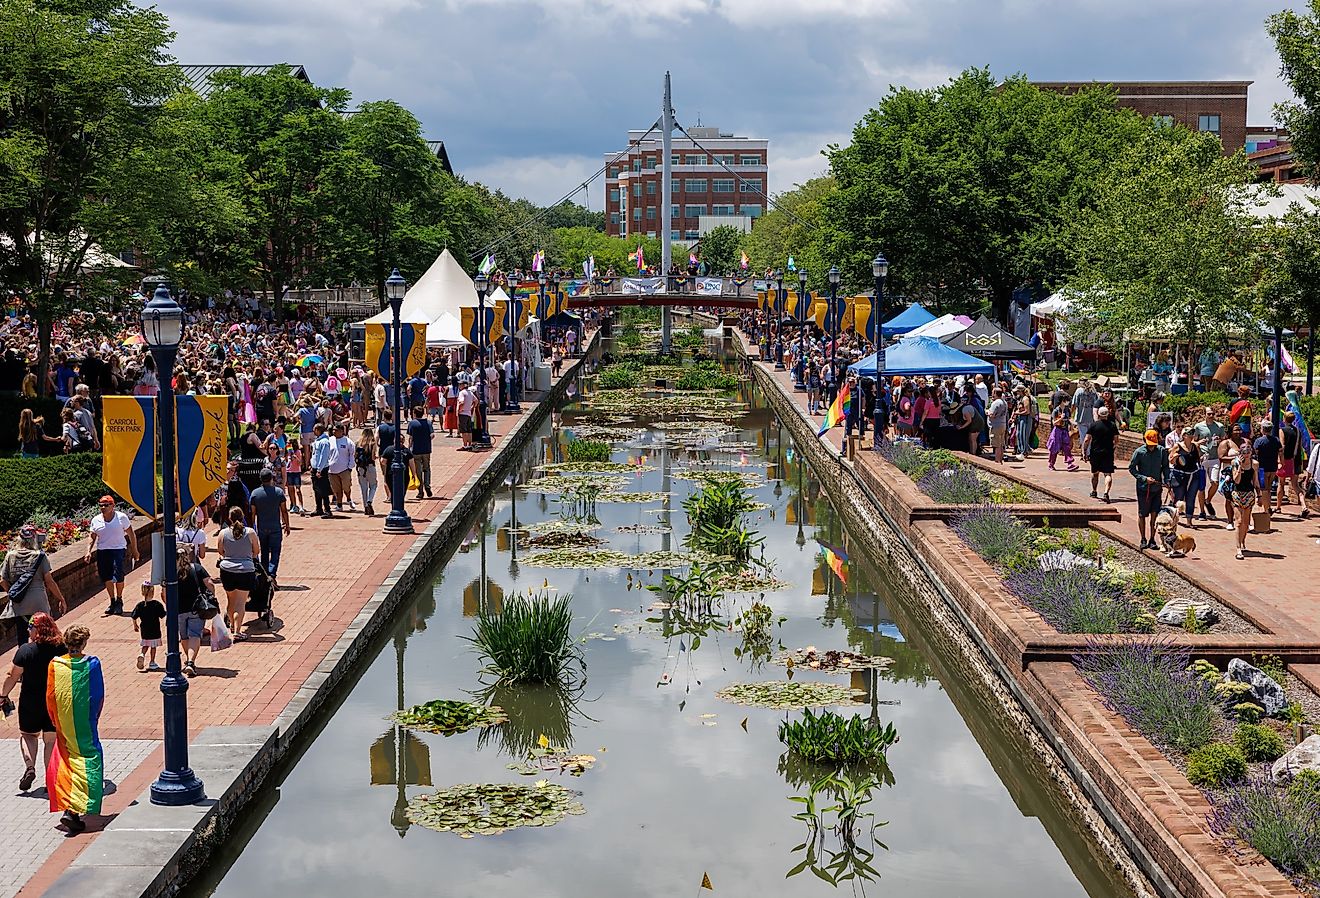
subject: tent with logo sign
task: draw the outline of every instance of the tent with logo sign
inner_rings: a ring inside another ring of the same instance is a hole
[[[942,341],[945,345],[978,358],[996,360],[1035,359],[1036,355],[1035,349],[990,321],[984,314],[962,332],[947,336]]]

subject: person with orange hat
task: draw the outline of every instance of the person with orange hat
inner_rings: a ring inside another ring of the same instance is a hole
[[[85,555],[85,563],[90,564],[95,559],[99,579],[105,586],[109,602],[105,616],[121,615],[123,611],[123,595],[124,573],[139,556],[136,537],[131,521],[125,513],[117,510],[112,495],[103,495],[98,501],[100,514],[93,515],[89,524],[90,540]]]
[[[1136,480],[1136,493],[1138,508],[1138,523],[1141,539],[1140,549],[1156,548],[1155,533],[1155,519],[1159,512],[1164,486],[1168,483],[1170,474],[1168,450],[1163,446],[1157,432],[1152,429],[1145,432],[1143,445],[1132,453],[1129,470]]]

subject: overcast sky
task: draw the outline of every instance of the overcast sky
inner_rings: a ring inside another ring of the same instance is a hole
[[[1270,123],[1273,104],[1288,97],[1262,19],[1292,2],[1244,0],[163,0],[177,36],[173,52],[182,64],[302,63],[315,83],[351,89],[356,102],[392,97],[417,114],[428,137],[443,139],[457,173],[544,204],[556,200],[600,166],[603,152],[622,149],[628,128],[648,128],[658,115],[663,71],[673,71],[674,105],[681,123],[711,125],[770,140],[770,188],[779,192],[824,170],[820,149],[830,142],[845,142],[854,124],[891,85],[934,86],[968,66],[987,65],[999,76],[1022,72],[1038,80],[1254,79],[1250,92],[1250,124]],[[600,209],[603,190],[598,180],[591,188],[591,207]]]

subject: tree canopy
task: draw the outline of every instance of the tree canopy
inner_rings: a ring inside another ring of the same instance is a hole
[[[1299,100],[1275,105],[1276,117],[1288,130],[1294,153],[1304,171],[1314,176],[1315,166],[1320,160],[1320,0],[1309,0],[1310,15],[1291,10],[1285,10],[1269,17],[1266,24],[1267,31],[1274,40],[1280,59],[1280,73]]]

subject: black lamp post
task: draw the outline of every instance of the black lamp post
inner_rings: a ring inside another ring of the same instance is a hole
[[[808,271],[803,268],[798,271],[799,286],[798,301],[795,311],[795,319],[799,322],[798,359],[795,372],[795,390],[806,391],[805,376],[805,327],[804,323],[806,316],[803,312],[808,309],[807,300],[807,289]]]
[[[475,447],[490,448],[491,442],[488,429],[486,385],[486,343],[487,329],[484,304],[490,284],[485,273],[479,273],[474,282],[477,291],[478,303],[478,412],[479,426],[475,427],[472,442]]]
[[[777,269],[774,274],[776,285],[775,307],[777,319],[776,328],[776,347],[774,367],[776,371],[782,371],[786,369],[783,363],[783,348],[782,333],[785,299],[783,281],[783,271]]]
[[[884,286],[888,271],[888,263],[883,253],[878,253],[872,261],[872,272],[875,284],[875,306],[872,313],[879,316],[878,321],[885,320]]]
[[[830,399],[831,405],[840,387],[838,383],[839,373],[837,366],[837,346],[840,317],[837,307],[837,292],[840,281],[840,273],[837,266],[831,266],[828,273],[828,279],[830,290],[830,301],[829,312],[831,331],[831,354],[830,363],[832,375],[832,389]]]
[[[187,693],[188,683],[181,670],[178,618],[179,611],[176,548],[176,432],[175,403],[172,379],[177,352],[183,333],[183,310],[171,297],[167,288],[161,284],[141,314],[143,335],[155,362],[160,384],[158,403],[159,434],[163,481],[162,583],[165,597],[167,633],[166,673],[161,682],[164,716],[164,767],[149,790],[152,804],[178,806],[196,803],[204,798],[204,785],[188,765]]]
[[[384,522],[383,532],[391,534],[410,534],[414,532],[411,519],[404,507],[407,484],[405,476],[405,457],[403,438],[406,429],[403,417],[402,394],[403,386],[402,369],[404,364],[401,349],[401,307],[406,289],[406,283],[396,267],[386,282],[386,292],[392,312],[393,339],[392,344],[391,370],[393,390],[393,418],[395,431],[390,469],[391,485],[391,508]]]

